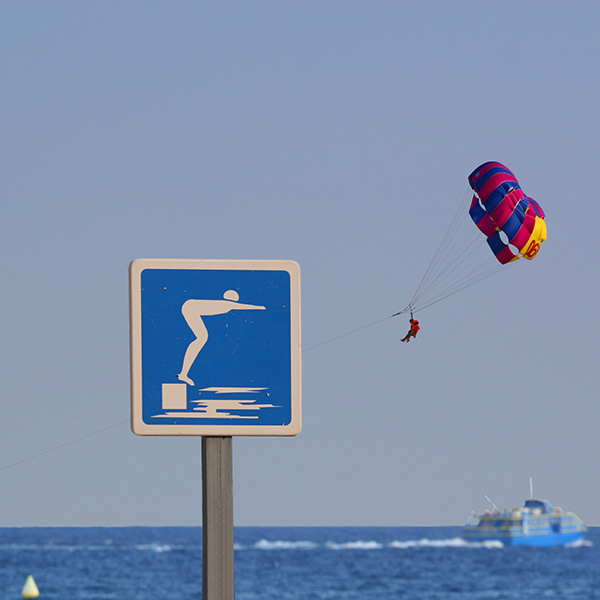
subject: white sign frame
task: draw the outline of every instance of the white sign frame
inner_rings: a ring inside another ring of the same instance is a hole
[[[136,435],[269,436],[293,436],[301,432],[301,321],[300,266],[294,261],[280,260],[136,259],[129,265],[130,318],[131,428]],[[242,387],[201,386],[198,381],[200,351],[204,362],[221,350],[229,352],[226,366],[223,359],[215,363],[225,376],[234,379],[242,377]],[[255,381],[252,387],[254,368],[264,380],[277,382],[272,388],[264,381]],[[190,409],[189,394],[196,394],[196,408]],[[179,366],[175,375],[172,367],[175,353]],[[236,365],[245,355],[247,364],[238,369]],[[273,352],[270,359],[260,357],[261,352]],[[158,394],[162,394],[160,410],[156,410]],[[170,364],[168,375],[164,375],[166,362]],[[225,344],[238,344],[232,349]]]

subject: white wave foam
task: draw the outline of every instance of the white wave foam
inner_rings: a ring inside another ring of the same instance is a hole
[[[592,547],[594,544],[589,540],[585,539],[581,539],[574,542],[565,545],[566,548],[570,548],[587,547]]]
[[[317,547],[316,543],[308,541],[286,541],[280,540],[274,541],[270,541],[263,539],[254,544],[254,548],[264,550],[280,550],[282,549],[287,550],[289,549],[293,550],[298,549],[313,549]]]
[[[418,540],[394,541],[389,546],[393,548],[406,549],[432,547],[439,548],[450,547],[483,548],[490,549],[505,547],[500,541],[491,540],[479,542],[469,542],[459,537],[446,539],[436,540],[432,540],[425,538]]]
[[[337,550],[372,550],[381,549],[384,545],[380,543],[375,541],[363,541],[359,540],[357,541],[341,543],[332,542],[330,541],[326,543],[326,547],[330,549]]]
[[[172,551],[173,546],[168,544],[150,543],[150,544],[137,545],[135,549],[142,550],[146,550],[155,552],[159,553]]]
[[[503,542],[492,540],[477,542],[467,541],[460,537],[445,539],[432,539],[424,538],[417,540],[393,541],[387,544],[372,540],[359,540],[344,542],[327,541],[323,546],[317,542],[305,541],[270,540],[262,539],[253,544],[252,548],[259,550],[312,550],[321,547],[334,551],[347,550],[379,550],[385,547],[400,549],[439,548],[472,548],[495,549],[504,547]],[[236,549],[240,550],[246,548],[238,544]]]

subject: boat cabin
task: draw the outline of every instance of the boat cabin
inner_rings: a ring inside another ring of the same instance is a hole
[[[550,514],[554,512],[554,507],[546,500],[526,499],[524,506],[525,509],[529,509],[532,513],[537,514]]]

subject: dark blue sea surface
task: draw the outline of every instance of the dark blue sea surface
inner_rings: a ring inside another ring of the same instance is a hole
[[[335,527],[240,527],[235,529],[235,591],[237,600],[326,600],[388,600],[402,598],[417,600],[551,599],[588,600],[600,597],[600,528],[591,528],[584,541],[570,547],[548,548],[509,548],[496,543],[467,543],[461,540],[459,527]],[[0,596],[1,600],[19,599],[28,574],[33,575],[42,599],[80,600],[200,600],[202,596],[202,533],[200,528],[138,527],[134,528],[0,528]]]

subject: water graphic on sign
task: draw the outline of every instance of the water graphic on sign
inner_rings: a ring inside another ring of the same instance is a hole
[[[188,412],[187,385],[183,384],[163,384],[163,409],[182,409],[180,410],[170,410],[153,415],[157,418],[219,418],[258,419],[258,410],[265,409],[282,408],[266,401],[269,397],[269,388],[229,387],[208,387],[200,390],[200,398],[189,400],[192,412]],[[178,396],[182,396],[179,404],[175,401]],[[217,397],[215,395],[224,395],[228,398]],[[257,393],[260,397],[256,397]]]

